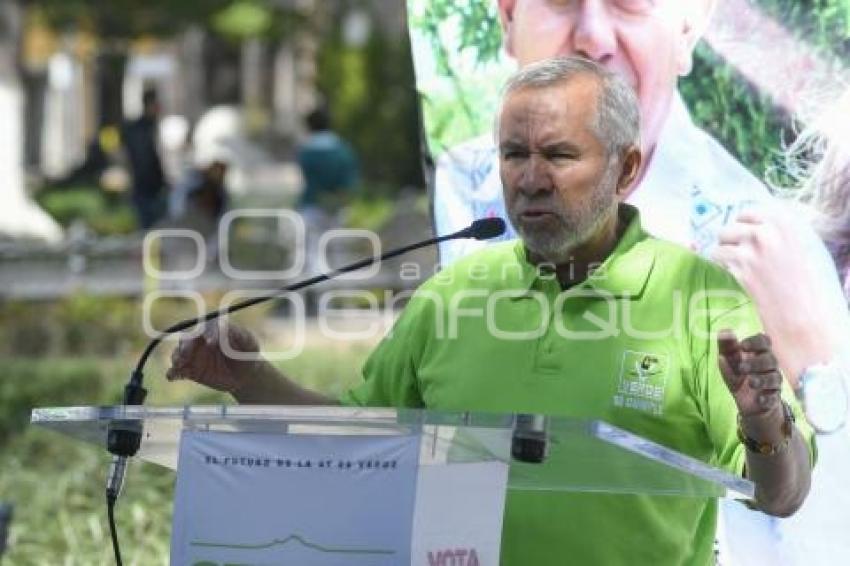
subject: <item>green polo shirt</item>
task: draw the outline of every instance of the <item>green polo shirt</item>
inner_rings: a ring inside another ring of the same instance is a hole
[[[752,304],[730,274],[681,247],[648,236],[641,228],[637,209],[623,204],[619,212],[628,226],[610,257],[584,282],[563,292],[555,276],[529,263],[519,240],[491,246],[452,265],[420,286],[391,331],[364,365],[364,383],[343,396],[344,403],[371,406],[409,406],[451,411],[523,412],[600,419],[737,474],[743,471],[744,451],[736,437],[736,407],[719,371],[716,332],[729,327],[741,338],[757,333],[761,326]],[[717,505],[714,499],[510,491],[506,503],[502,547],[502,565],[712,564]],[[812,436],[792,395],[784,392],[806,434]]]

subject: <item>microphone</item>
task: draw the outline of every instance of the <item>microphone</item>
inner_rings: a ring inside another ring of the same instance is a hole
[[[477,240],[484,240],[499,236],[505,232],[506,226],[504,219],[494,217],[475,220],[470,226],[454,233],[429,239],[386,252],[382,255],[364,259],[348,265],[281,288],[268,294],[238,302],[226,308],[213,311],[199,317],[178,322],[162,331],[150,341],[140,357],[128,383],[125,387],[123,401],[124,405],[142,405],[148,392],[142,387],[143,377],[143,369],[154,348],[167,336],[190,328],[200,323],[211,321],[225,314],[229,314],[273,299],[284,293],[295,291],[332,279],[345,273],[367,267],[375,263],[390,259],[417,249],[454,239],[473,238]],[[135,455],[140,447],[142,432],[138,423],[131,421],[122,421],[109,426],[107,437],[107,450],[114,455],[107,484],[107,495],[113,502],[120,493],[126,468],[126,458]]]
[[[502,218],[492,217],[491,218],[477,219],[467,228],[461,231],[468,233],[468,236],[462,236],[481,240],[490,239],[502,235],[506,229],[506,223]]]
[[[534,414],[518,414],[515,418],[514,428],[512,438],[511,453],[514,459],[522,462],[538,464],[543,462],[548,455],[549,450],[548,417]]]

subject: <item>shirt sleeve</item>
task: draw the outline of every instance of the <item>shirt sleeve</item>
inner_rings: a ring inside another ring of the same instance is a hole
[[[719,292],[717,297],[706,299],[705,321],[700,336],[702,352],[698,357],[696,377],[696,400],[707,427],[707,432],[713,447],[713,464],[737,475],[743,475],[745,463],[745,448],[737,438],[737,407],[721,373],[719,366],[718,332],[725,329],[733,330],[740,341],[762,331],[761,325],[753,305],[742,291]],[[781,395],[783,400],[789,404],[795,417],[795,424],[807,441],[812,465],[816,455],[813,431],[806,420],[804,414],[787,381],[783,380]]]
[[[424,404],[419,386],[418,371],[419,363],[430,343],[430,338],[433,334],[432,322],[435,316],[434,301],[430,299],[430,293],[424,288],[416,292],[388,334],[370,355],[363,367],[363,383],[343,394],[339,399],[343,405],[363,406],[404,407],[423,408]]]

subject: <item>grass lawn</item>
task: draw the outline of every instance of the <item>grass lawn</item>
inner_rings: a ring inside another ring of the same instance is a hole
[[[27,424],[32,407],[116,404],[130,370],[132,359],[0,359],[0,500],[15,505],[4,565],[80,565],[113,564],[104,497],[104,485],[109,459],[105,450]],[[151,565],[168,563],[173,487],[176,476],[169,470],[141,462],[132,462],[122,497],[115,511],[125,564]],[[307,385],[334,395],[358,380],[358,370],[372,346],[366,343],[311,345],[296,359],[279,364],[283,370]],[[163,377],[165,359],[162,355],[149,363],[145,385],[149,390],[148,405],[212,404],[231,401],[227,396],[205,390],[191,383],[166,383]]]

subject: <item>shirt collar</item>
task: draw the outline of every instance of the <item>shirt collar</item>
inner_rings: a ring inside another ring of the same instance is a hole
[[[572,289],[593,290],[616,297],[635,298],[641,295],[645,287],[655,262],[655,253],[651,247],[640,244],[649,237],[642,228],[638,209],[631,205],[622,202],[617,210],[621,221],[626,223],[626,228],[614,249],[592,276]],[[528,261],[526,248],[519,239],[514,246],[515,255],[520,267],[520,277],[505,281],[506,287],[516,291],[514,298],[527,297],[532,291],[541,290],[554,281],[554,274],[547,273],[539,267]]]

